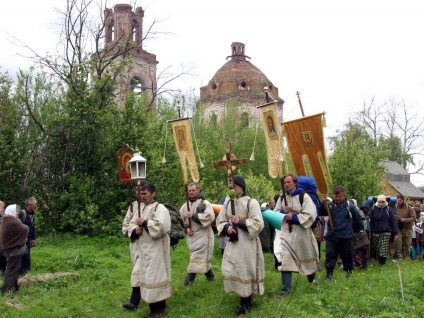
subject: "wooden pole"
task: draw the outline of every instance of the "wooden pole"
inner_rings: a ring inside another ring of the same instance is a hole
[[[300,97],[300,94],[298,90],[296,93],[296,95],[297,95],[300,108],[302,115],[302,117],[306,117],[305,116],[302,104]]]
[[[188,185],[189,184],[185,184],[185,191],[186,197],[187,213],[190,209],[189,202]],[[191,219],[192,218],[188,218],[188,227],[189,225],[188,229],[192,230]]]

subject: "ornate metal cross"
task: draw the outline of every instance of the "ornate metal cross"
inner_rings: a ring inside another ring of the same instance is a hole
[[[227,180],[229,189],[233,189],[234,185],[234,171],[238,165],[246,165],[248,164],[248,160],[246,158],[238,159],[236,157],[232,152],[232,147],[231,142],[229,142],[226,149],[226,153],[224,159],[219,161],[214,161],[213,164],[214,168],[224,168],[227,172],[228,179]]]

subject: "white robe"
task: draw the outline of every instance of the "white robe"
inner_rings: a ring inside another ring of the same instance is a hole
[[[280,234],[280,260],[282,264],[279,268],[280,271],[298,272],[304,275],[309,275],[315,273],[320,269],[318,247],[315,236],[310,227],[316,219],[317,213],[315,205],[309,195],[305,192],[302,207],[299,201],[299,195],[294,196],[286,195],[287,200],[287,204],[297,216],[300,224],[292,224],[290,233],[288,222],[282,226]],[[276,210],[280,210],[285,204],[281,204],[281,196],[276,205]]]
[[[130,245],[129,245],[131,260],[132,267],[131,278],[131,287],[140,287],[140,275],[138,249],[136,240],[130,240]],[[122,231],[124,236],[128,237],[128,232],[130,228],[130,222],[132,218],[130,214],[131,214],[131,207],[129,207],[127,212],[124,218],[122,226]],[[138,204],[136,201],[132,203],[133,211],[134,215],[138,212]]]
[[[147,232],[144,228],[137,241],[137,245],[139,256],[139,264],[141,298],[147,303],[155,303],[167,299],[171,297],[171,273],[170,250],[170,239],[169,234],[171,226],[171,221],[169,212],[164,205],[153,202],[146,206],[143,202],[141,205],[141,215],[147,222]],[[130,223],[129,236],[137,227],[136,223],[138,216],[136,212]]]
[[[238,241],[234,242],[228,242],[225,248],[221,267],[224,281],[224,290],[228,293],[236,293],[242,297],[248,297],[252,295],[262,295],[264,292],[264,280],[265,276],[264,265],[264,259],[261,244],[258,235],[262,231],[264,224],[259,203],[254,198],[250,199],[249,208],[246,207],[249,200],[249,196],[244,196],[235,200],[235,211],[241,220],[245,221],[248,232],[237,227],[238,237]],[[218,216],[217,220],[218,234],[225,237],[224,228],[226,224],[230,224],[231,210],[231,204],[228,197]]]
[[[213,254],[214,242],[214,234],[211,226],[215,218],[215,214],[210,203],[206,200],[199,199],[194,202],[189,202],[190,209],[197,217],[200,224],[192,219],[191,222],[191,227],[193,232],[192,236],[188,235],[186,236],[187,242],[190,252],[190,262],[188,266],[188,273],[207,273],[211,268],[211,259]],[[185,203],[180,210],[180,214],[183,221],[188,224],[187,209],[187,204]],[[200,208],[202,201],[205,206],[205,211],[200,213],[196,212],[198,207]]]

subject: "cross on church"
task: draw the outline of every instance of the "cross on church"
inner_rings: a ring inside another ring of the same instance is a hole
[[[226,153],[224,159],[225,160],[215,161],[213,163],[214,168],[223,168],[227,171],[228,179],[228,187],[233,190],[234,184],[234,171],[238,165],[246,165],[248,164],[248,160],[246,158],[238,159],[236,157],[232,152],[232,147],[231,142],[229,142],[226,149]]]

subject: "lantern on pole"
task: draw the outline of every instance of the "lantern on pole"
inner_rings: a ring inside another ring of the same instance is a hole
[[[146,179],[146,164],[147,160],[143,157],[142,158],[141,153],[137,148],[132,158],[129,161],[130,165],[131,179],[133,180],[137,180],[137,184],[139,184],[142,179]]]
[[[133,156],[129,161],[130,166],[131,178],[133,180],[137,180],[137,194],[138,210],[138,214],[140,218],[141,191],[141,179],[145,180],[146,178],[146,164],[147,160],[145,158],[141,156],[141,153],[137,148]]]

